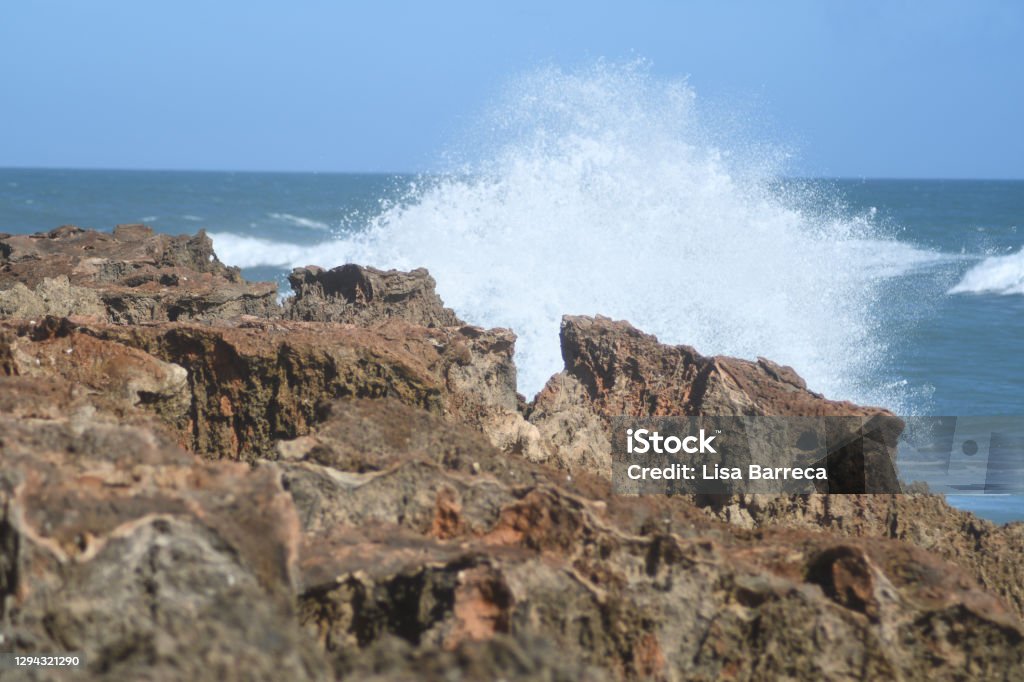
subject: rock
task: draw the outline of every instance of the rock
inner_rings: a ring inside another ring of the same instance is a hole
[[[67,227],[32,237],[0,236],[0,302],[14,319],[0,321],[0,650],[22,653],[84,651],[88,676],[104,679],[778,679],[1016,679],[1024,676],[1020,524],[999,529],[926,496],[617,496],[607,478],[609,419],[617,415],[890,415],[886,411],[827,400],[808,390],[793,370],[769,362],[703,356],[604,318],[566,318],[561,338],[566,365],[530,406],[515,392],[514,334],[464,325],[442,306],[427,272],[388,273],[352,266],[337,271],[299,270],[296,298],[285,311],[261,305],[261,292],[215,261],[207,239],[158,237],[143,226],[120,226],[111,236]]]
[[[45,318],[37,322],[18,324],[0,321],[0,375],[6,375],[10,387],[20,386],[20,399],[12,389],[0,402],[10,412],[30,416],[41,410],[51,418],[57,418],[58,412],[48,411],[55,401],[60,406],[75,404],[125,420],[165,432],[176,442],[185,443],[191,408],[187,371],[179,365],[162,361],[146,353],[119,343],[71,332],[67,321],[60,322],[55,318]],[[66,398],[58,398],[56,393],[48,392],[38,400],[28,396],[27,388],[48,386],[69,386]]]
[[[304,435],[320,422],[319,407],[341,397],[393,398],[500,435],[509,448],[526,448],[496,427],[528,426],[518,410],[513,359],[514,337],[509,331],[461,327],[431,329],[394,320],[368,328],[332,323],[311,323],[246,317],[207,323],[173,322],[135,326],[108,324],[85,318],[47,318],[36,323],[0,323],[7,345],[0,344],[0,368],[7,348],[7,373],[22,375],[57,375],[86,383],[101,392],[134,392],[130,402],[141,404],[161,416],[191,450],[211,457],[250,460],[274,455],[276,441]],[[153,364],[152,372],[133,366],[140,362]]]
[[[486,330],[463,323],[442,301],[436,292],[436,283],[426,270],[421,268],[410,272],[384,271],[351,263],[329,270],[312,266],[294,269],[289,278],[295,296],[286,301],[286,316],[297,320],[346,323],[373,329],[390,320],[400,320],[422,327],[452,329],[444,340],[437,340],[451,360],[445,364],[442,378],[448,394],[447,409],[457,419],[477,425],[501,449],[544,460],[546,447],[537,429],[523,418],[524,401],[516,392],[516,370],[513,359],[516,336],[508,329]]]
[[[312,266],[294,269],[288,278],[295,296],[288,301],[286,313],[291,319],[328,322],[340,322],[366,326],[388,319],[401,319],[411,323],[427,327],[451,327],[464,325],[451,309],[445,308],[435,290],[436,282],[425,269],[420,268],[409,272],[385,271],[353,264],[348,264],[328,270]]]
[[[796,496],[739,495],[726,498],[700,500],[703,509],[711,516],[741,527],[758,528],[784,527],[811,530],[823,529],[840,536],[853,537],[888,537],[910,543],[957,565],[992,593],[999,594],[1019,617],[1024,618],[1024,566],[1016,558],[1024,554],[1024,522],[1001,526],[951,507],[938,495],[906,495],[818,495]]]
[[[67,226],[45,233],[0,238],[0,316],[28,318],[44,315],[103,315],[110,322],[129,324],[154,321],[230,318],[244,314],[275,316],[280,314],[275,283],[249,283],[243,280],[238,269],[224,266],[215,256],[210,239],[202,231],[193,237],[158,235],[145,225],[119,225],[111,234]]]
[[[66,417],[18,417],[0,413],[0,627],[4,650],[23,654],[71,652],[83,653],[90,679],[324,679],[325,659],[297,628],[292,602],[299,537],[294,508],[274,477],[237,464],[204,462],[155,438],[150,431],[94,414],[83,420]]]
[[[401,679],[413,676],[417,665],[452,665],[449,675],[501,676],[510,665],[513,674],[586,675],[616,679],[818,678],[835,679],[940,677],[1012,675],[1024,670],[1023,632],[1018,618],[959,569],[905,543],[880,539],[843,539],[818,532],[786,529],[751,533],[696,516],[688,498],[634,498],[609,496],[607,483],[595,477],[568,480],[563,473],[497,451],[473,431],[392,401],[346,401],[333,404],[328,422],[292,450],[290,459],[260,466],[276,472],[294,498],[305,533],[300,557],[300,620],[334,659],[336,673],[374,674]],[[499,663],[486,653],[494,647],[524,654]]]
[[[50,315],[61,317],[75,315],[105,317],[106,309],[101,298],[94,290],[71,286],[69,279],[65,275],[54,278],[43,278],[33,291],[20,282],[15,282],[11,288],[0,291],[0,318],[20,318],[24,319],[39,318]]]
[[[543,447],[537,428],[524,421],[513,359],[515,335],[506,329],[486,330],[463,324],[436,294],[434,280],[422,269],[406,273],[348,265],[325,272],[316,267],[296,270],[291,278],[296,294],[287,307],[291,319],[332,320],[331,331],[351,323],[368,329],[319,335],[319,327],[253,321],[281,316],[273,283],[251,284],[241,279],[238,270],[219,263],[204,232],[190,238],[156,235],[145,225],[120,225],[110,234],[66,226],[44,234],[3,237],[0,242],[0,315],[38,321],[46,315],[92,317],[117,324],[132,325],[155,322],[229,320],[242,331],[199,329],[150,329],[146,334],[97,332],[187,368],[194,396],[188,424],[175,423],[189,447],[200,452],[244,458],[268,454],[275,438],[292,438],[305,432],[319,401],[350,395],[390,395],[401,392],[406,370],[428,373],[429,388],[417,387],[402,398],[415,405],[430,401],[452,418],[475,424],[504,449],[542,458]],[[377,346],[393,349],[403,368],[396,377],[373,377],[376,354],[364,352]],[[268,332],[268,343],[250,343],[235,352],[233,338],[258,336],[258,328]],[[337,370],[350,375],[317,387],[318,378]],[[236,416],[234,406],[244,402],[259,408]],[[358,366],[339,369],[331,358],[342,357]],[[352,352],[327,348],[331,341],[352,347]],[[254,390],[254,400],[241,401],[239,391]],[[295,331],[296,343],[285,340],[285,333]]]
[[[704,357],[690,346],[669,346],[625,323],[602,317],[564,316],[560,337],[565,370],[551,378],[529,409],[529,421],[538,428],[541,439],[553,445],[550,452],[556,464],[572,471],[597,470],[610,477],[611,453],[611,418],[618,416],[643,417],[674,416],[767,416],[850,417],[850,422],[833,421],[828,428],[858,430],[868,418],[886,417],[882,447],[863,455],[871,460],[865,468],[876,478],[867,482],[876,490],[901,490],[892,463],[892,453],[903,423],[885,410],[829,400],[807,389],[802,379],[792,370],[760,357],[756,362],[722,356]],[[854,439],[845,433],[832,433],[836,443]]]

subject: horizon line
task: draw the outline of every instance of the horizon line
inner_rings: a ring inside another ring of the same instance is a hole
[[[84,172],[170,173],[252,174],[309,175],[368,175],[393,176],[445,175],[446,171],[428,171],[334,170],[254,169],[194,168],[147,168],[113,167],[47,166],[0,166],[0,171],[61,171]],[[796,175],[780,175],[777,179],[792,180],[830,180],[859,181],[874,180],[897,181],[1010,181],[1024,181],[1024,177],[1002,177],[988,176],[982,177],[956,176],[866,175]]]

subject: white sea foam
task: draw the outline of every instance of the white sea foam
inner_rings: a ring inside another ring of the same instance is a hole
[[[603,63],[579,72],[543,69],[513,82],[481,126],[488,136],[468,146],[484,153],[441,180],[430,181],[408,201],[384,211],[357,234],[294,252],[286,245],[214,235],[216,250],[226,262],[237,264],[318,264],[327,267],[349,262],[396,268],[429,267],[445,302],[471,323],[515,329],[520,390],[530,396],[562,365],[557,333],[562,314],[600,314],[627,320],[665,342],[693,344],[701,353],[770,358],[795,367],[812,387],[832,397],[904,407],[897,390],[898,378],[878,375],[888,349],[881,336],[877,307],[881,281],[939,259],[940,255],[884,238],[871,215],[854,216],[814,208],[823,202],[777,182],[779,153],[740,138],[730,140],[703,119],[695,95],[685,82],[656,80],[643,65],[616,66]]]
[[[326,223],[312,219],[294,215],[287,213],[269,213],[268,217],[293,225],[309,229],[320,231],[328,231],[331,227]]]
[[[287,243],[229,233],[209,233],[216,253],[219,259],[226,264],[243,268],[247,268],[264,266],[286,268],[315,263],[320,252],[314,247]]]
[[[1024,247],[1020,251],[1008,255],[988,257],[967,271],[962,278],[960,282],[950,289],[949,294],[973,293],[977,294],[988,293],[1007,295],[1024,295]]]

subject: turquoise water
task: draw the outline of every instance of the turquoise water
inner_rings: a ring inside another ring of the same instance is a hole
[[[859,345],[871,345],[870,361],[845,368],[867,374],[852,384],[844,373],[845,350],[822,362],[812,344],[780,360],[817,379],[810,383],[830,396],[892,405],[898,412],[930,415],[1024,415],[1024,181],[862,180],[777,181],[765,190],[791,212],[751,208],[751,191],[718,191],[702,199],[700,212],[684,212],[676,200],[658,216],[680,225],[659,239],[678,255],[660,281],[675,280],[693,256],[684,250],[688,229],[718,231],[736,247],[723,254],[723,266],[714,271],[728,306],[740,310],[726,320],[694,320],[707,310],[693,308],[673,319],[675,301],[651,308],[654,288],[622,293],[615,280],[645,266],[632,263],[614,230],[629,234],[634,205],[599,230],[588,225],[601,221],[614,207],[597,216],[580,215],[580,205],[563,214],[539,236],[516,240],[516,229],[529,236],[544,212],[563,211],[565,201],[597,201],[555,186],[516,194],[506,178],[493,193],[482,180],[439,181],[412,176],[0,169],[0,232],[29,233],[68,223],[109,230],[115,223],[146,222],[164,233],[212,232],[219,256],[251,277],[283,279],[291,265],[337,265],[349,258],[380,266],[429,266],[437,277],[443,297],[472,323],[504,323],[536,346],[550,345],[523,357],[521,388],[536,389],[553,368],[544,364],[553,350],[557,357],[557,332],[549,324],[564,312],[606,313],[631,319],[628,306],[636,301],[638,320],[647,315],[661,338],[671,342],[693,342],[703,353],[792,346],[790,337],[772,327],[771,320],[787,322],[779,328],[807,323],[831,334],[830,307],[803,318],[817,287],[837,299],[835,323],[860,326],[848,329]],[[744,297],[757,299],[766,285],[741,245],[755,239],[760,220],[773,227],[790,219],[800,224],[793,234],[781,229],[805,278],[778,276],[782,288],[748,311],[741,305]],[[999,521],[1024,518],[1020,497],[951,496],[950,501]],[[740,203],[753,226],[718,225],[716,215],[733,215]],[[513,304],[502,300],[502,287],[521,286]],[[818,232],[842,224],[842,235],[822,241]],[[563,230],[564,243],[542,244],[543,235]],[[710,267],[716,252],[705,250],[697,267]],[[586,280],[588,268],[603,267],[602,279]],[[844,288],[829,290],[833,270]],[[844,296],[859,302],[851,318]],[[562,289],[586,289],[562,299]],[[761,328],[760,336],[748,339],[749,327]],[[495,251],[486,249],[490,238],[503,246]],[[802,254],[801,235],[806,234],[808,253]],[[608,270],[621,258],[622,273]],[[828,366],[837,367],[837,379],[828,375]]]

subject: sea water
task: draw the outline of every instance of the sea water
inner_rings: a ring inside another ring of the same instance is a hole
[[[220,258],[254,278],[278,280],[287,294],[286,274],[291,267],[312,264],[329,267],[351,261],[383,268],[429,267],[445,303],[471,324],[510,327],[518,334],[519,390],[530,398],[561,365],[557,331],[562,314],[602,314],[627,321],[669,343],[687,343],[705,353],[766,358],[793,366],[816,391],[832,398],[886,406],[901,414],[1024,415],[1024,236],[1017,231],[1024,216],[1024,182],[988,180],[799,179],[786,176],[784,152],[716,126],[686,82],[656,79],[641,68],[600,66],[573,72],[545,68],[513,81],[480,118],[480,126],[456,147],[445,170],[419,175],[316,174],[0,169],[0,232],[35,232],[68,223],[108,230],[116,223],[145,222],[164,233],[189,233],[206,228]],[[951,496],[950,501],[998,520],[1024,517],[1019,497]]]

